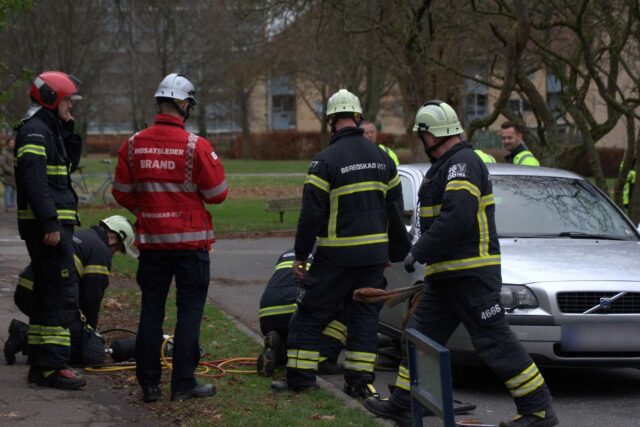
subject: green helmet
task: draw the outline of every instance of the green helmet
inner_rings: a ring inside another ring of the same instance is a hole
[[[345,89],[341,89],[335,93],[328,99],[327,106],[327,116],[343,112],[349,112],[358,114],[362,114],[362,108],[358,97]]]
[[[434,100],[424,103],[418,110],[416,114],[415,123],[413,129],[414,132],[428,132],[432,134],[436,137],[446,137],[460,134],[464,132],[454,109],[444,101]]]
[[[123,252],[133,257],[137,257],[139,253],[137,249],[134,245],[134,230],[132,224],[126,217],[119,215],[114,215],[100,221],[100,224],[118,235],[123,245]]]

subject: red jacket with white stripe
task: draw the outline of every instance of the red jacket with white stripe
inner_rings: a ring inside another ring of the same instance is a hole
[[[118,161],[113,188],[113,195],[118,203],[136,215],[136,245],[143,250],[158,249],[162,250],[179,249],[209,249],[215,240],[211,215],[205,208],[204,203],[220,203],[225,200],[228,190],[223,167],[209,141],[185,130],[182,119],[168,114],[158,114],[152,126],[137,133],[123,143],[118,152]]]

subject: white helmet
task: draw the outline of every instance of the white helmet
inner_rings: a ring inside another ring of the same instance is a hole
[[[118,235],[123,245],[123,252],[135,258],[137,258],[139,254],[138,250],[134,245],[134,230],[132,224],[126,217],[119,215],[114,215],[100,221],[100,225],[104,226],[109,230]]]
[[[188,99],[192,106],[195,106],[197,102],[195,96],[195,87],[184,75],[176,73],[171,73],[164,78],[160,83],[158,88],[155,93],[155,98],[166,98],[183,101]]]
[[[435,100],[425,103],[417,110],[413,132],[428,132],[432,134],[436,137],[446,137],[460,134],[464,132],[455,111],[450,105],[443,101]]]
[[[327,102],[327,110],[326,112],[327,116],[343,112],[350,112],[356,114],[362,114],[362,108],[359,100],[357,96],[345,89],[341,89],[332,95]]]

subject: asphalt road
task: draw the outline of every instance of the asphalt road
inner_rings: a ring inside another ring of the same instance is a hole
[[[569,427],[640,426],[640,370],[636,369],[582,369],[543,369],[543,374],[553,394],[555,407],[561,421],[560,425]],[[213,282],[209,292],[210,300],[249,329],[259,333],[258,304],[262,290],[271,274],[278,256],[293,245],[293,238],[271,238],[251,240],[218,240],[212,258]],[[507,389],[485,368],[471,368],[459,369],[455,368],[454,397],[459,400],[477,404],[477,410],[456,419],[461,420],[473,418],[498,425],[501,420],[510,419],[516,411]],[[395,383],[395,372],[377,371],[375,386],[384,397],[388,395],[387,384]],[[339,389],[343,382],[341,376],[324,376]],[[424,419],[426,425],[443,425],[432,417]]]

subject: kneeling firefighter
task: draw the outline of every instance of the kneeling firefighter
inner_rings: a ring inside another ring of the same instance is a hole
[[[119,251],[137,257],[137,251],[133,245],[134,239],[133,226],[126,217],[115,215],[104,219],[97,226],[75,232],[73,238],[74,257],[75,267],[79,281],[79,311],[70,323],[69,327],[71,336],[70,365],[77,366],[97,364],[104,355],[104,348],[96,350],[90,354],[83,354],[83,343],[85,339],[85,332],[89,333],[97,328],[100,307],[105,291],[109,284],[112,256]],[[32,311],[34,278],[33,268],[30,263],[20,274],[14,295],[15,304],[25,315],[30,316]],[[28,325],[14,318],[9,326],[9,337],[4,346],[4,354],[7,364],[15,363],[15,354],[21,351],[26,354]]]
[[[282,254],[279,258],[274,271],[261,297],[259,315],[261,331],[264,337],[265,346],[257,360],[257,374],[265,376],[269,376],[273,374],[275,368],[286,363],[286,342],[289,332],[289,324],[291,317],[297,308],[296,300],[298,289],[301,284],[300,280],[293,276],[291,269],[296,256],[292,248]],[[340,352],[346,343],[347,332],[344,310],[341,310],[331,322],[324,328],[320,350],[319,373],[328,375],[342,373],[343,369],[337,362]],[[306,267],[309,268],[313,260],[313,256],[309,255]]]

